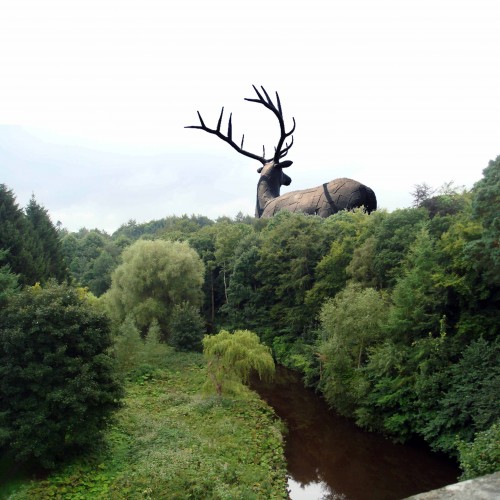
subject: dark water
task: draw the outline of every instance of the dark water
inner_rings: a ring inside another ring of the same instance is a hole
[[[398,500],[408,496],[438,488],[455,482],[460,471],[455,464],[422,448],[394,444],[378,435],[362,431],[350,421],[334,414],[320,397],[304,387],[295,373],[279,367],[274,382],[270,384],[255,382],[251,385],[275,410],[279,417],[286,422],[288,429],[285,451],[288,464],[290,497],[294,500],[305,499],[386,500]]]

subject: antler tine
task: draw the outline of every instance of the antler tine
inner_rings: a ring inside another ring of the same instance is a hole
[[[197,111],[198,116],[201,124],[202,126],[206,126],[205,125],[203,121],[202,117],[199,111]]]
[[[276,109],[272,101],[267,92],[263,86],[261,86],[261,88],[266,97],[267,101],[269,105]]]
[[[257,155],[247,151],[243,150],[244,134],[241,143],[241,147],[236,144],[232,139],[232,112],[230,115],[228,126],[228,132],[227,137],[220,131],[224,109],[223,107],[220,114],[216,129],[211,129],[206,126],[201,115],[199,111],[197,111],[198,116],[200,121],[200,125],[185,126],[185,128],[199,129],[209,133],[215,135],[221,139],[226,142],[237,151],[245,156],[249,157],[258,161],[262,163],[263,165],[270,161],[270,159],[265,159],[265,154],[261,157]]]
[[[220,131],[221,124],[223,116],[224,111],[224,107],[222,107],[219,119],[217,125],[217,131]],[[200,118],[201,120],[201,117]]]
[[[229,141],[232,141],[232,114],[231,112],[228,123],[228,128],[227,137]]]
[[[272,160],[275,162],[286,155],[293,144],[293,136],[290,143],[283,148],[286,138],[290,136],[294,133],[296,125],[295,119],[293,117],[293,128],[288,132],[286,132],[281,103],[278,93],[276,91],[276,106],[263,86],[261,86],[261,91],[254,85],[252,85],[258,98],[245,98],[246,101],[255,102],[263,105],[270,110],[271,110],[278,120],[280,129],[280,137],[273,157],[269,159],[265,159],[265,148],[263,145],[263,153],[262,157],[243,150],[244,136],[243,135],[240,147],[232,140],[232,112],[230,115],[228,122],[227,137],[221,131],[221,127],[224,111],[224,106],[221,110],[216,129],[211,129],[206,126],[199,111],[197,112],[200,121],[200,125],[187,126],[184,128],[193,128],[202,130],[215,135],[227,143],[241,154],[259,161],[263,164],[265,164]]]
[[[279,155],[279,159],[284,158],[287,154],[289,150],[293,145],[293,137],[292,135],[290,144],[286,143],[285,148],[282,149]]]
[[[278,110],[281,116],[283,115],[280,99],[277,90],[276,92],[276,97],[278,108]]]
[[[253,86],[258,98],[245,98],[245,100],[258,103],[263,105],[267,108],[271,110],[278,120],[280,128],[280,138],[276,147],[275,148],[274,161],[277,161],[284,156],[281,156],[283,144],[286,138],[290,136],[294,133],[296,125],[295,119],[293,117],[293,128],[288,132],[286,133],[281,102],[278,94],[276,91],[276,98],[277,104],[276,106],[263,86],[261,86],[262,95],[254,84]],[[288,152],[293,143],[292,143],[284,149],[284,154]]]

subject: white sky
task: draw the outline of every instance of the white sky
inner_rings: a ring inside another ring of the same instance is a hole
[[[215,126],[221,106],[233,113],[235,138],[245,132],[245,148],[260,154],[263,142],[270,152],[278,137],[276,122],[265,108],[242,100],[253,95],[252,84],[264,85],[269,92],[279,91],[287,122],[296,117],[295,143],[288,156],[295,164],[286,172],[294,179],[290,189],[303,189],[346,175],[374,188],[380,206],[390,210],[410,205],[413,185],[424,182],[436,187],[448,181],[469,187],[481,177],[482,169],[500,153],[500,2],[496,0],[312,0],[306,1],[256,0],[0,0],[0,124],[22,128],[0,127],[0,180],[13,189],[22,207],[33,192],[55,219],[73,231],[83,226],[113,230],[131,218],[143,221],[174,214],[235,215],[239,210],[253,215],[258,164],[241,156],[212,135],[182,127],[197,123],[196,110],[200,110],[208,126]]]

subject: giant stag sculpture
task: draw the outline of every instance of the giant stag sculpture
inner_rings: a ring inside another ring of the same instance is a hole
[[[282,161],[293,144],[293,133],[295,129],[295,121],[293,117],[293,126],[290,131],[286,132],[281,104],[277,91],[276,96],[276,106],[262,86],[262,94],[253,86],[258,98],[245,98],[245,100],[261,104],[271,111],[278,119],[280,130],[280,137],[273,156],[266,159],[264,147],[262,156],[243,150],[244,134],[239,147],[232,139],[232,113],[229,118],[227,136],[220,132],[224,109],[222,108],[216,129],[211,129],[206,126],[199,111],[198,116],[201,124],[185,127],[203,130],[218,137],[228,144],[241,154],[259,161],[264,165],[257,170],[260,175],[257,187],[256,217],[271,217],[280,210],[310,214],[316,214],[322,217],[327,217],[343,209],[349,210],[358,207],[363,207],[365,211],[369,213],[377,208],[376,196],[372,189],[354,180],[346,178],[336,179],[317,187],[287,193],[280,196],[280,189],[282,185],[288,186],[291,182],[291,178],[283,172],[283,169],[291,166],[293,162],[288,160]],[[290,144],[284,142],[291,136]]]

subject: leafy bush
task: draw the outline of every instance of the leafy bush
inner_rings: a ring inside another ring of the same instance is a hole
[[[462,441],[458,444],[460,465],[463,471],[463,473],[460,479],[465,480],[492,473],[500,470],[500,421],[498,421],[487,430],[477,433],[473,443],[467,443]]]
[[[115,376],[113,358],[108,354],[112,343],[109,320],[87,296],[83,290],[76,290],[67,285],[49,283],[45,289],[38,285],[27,289],[11,298],[0,319],[0,444],[9,447],[20,461],[31,459],[49,469],[70,452],[89,448],[98,441],[122,395],[122,388]]]

